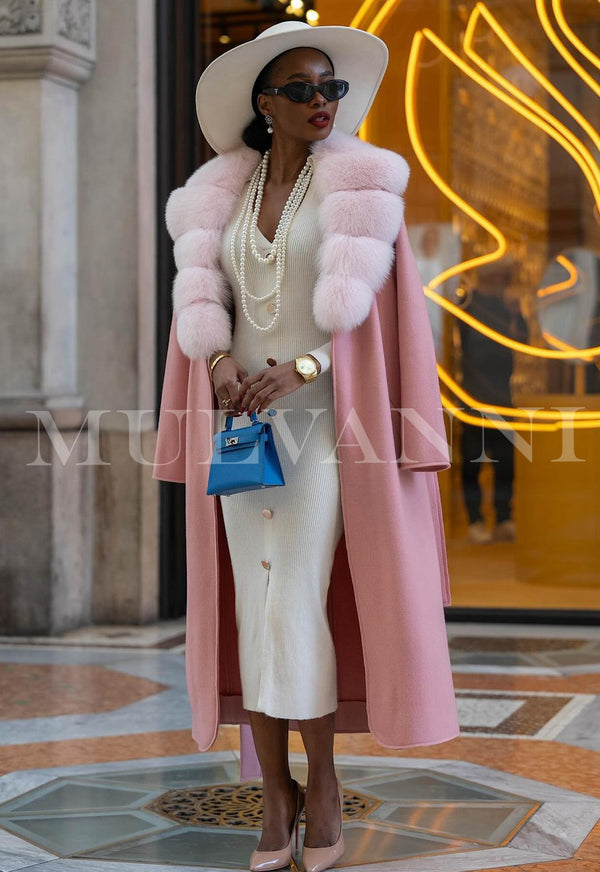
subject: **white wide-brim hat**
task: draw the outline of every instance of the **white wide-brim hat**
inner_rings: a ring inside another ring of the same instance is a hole
[[[197,116],[204,136],[215,152],[224,153],[242,144],[242,132],[255,116],[251,101],[253,86],[261,70],[278,55],[289,50],[303,47],[314,48],[325,52],[333,61],[335,77],[347,80],[351,86],[349,92],[339,103],[335,120],[337,129],[350,134],[356,133],[369,111],[386,69],[389,53],[386,44],[379,38],[365,31],[345,26],[331,26],[315,27],[299,21],[285,21],[268,28],[253,40],[233,48],[217,58],[205,69],[198,83],[196,94]]]

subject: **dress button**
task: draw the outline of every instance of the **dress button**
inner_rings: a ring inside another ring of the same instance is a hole
[[[267,519],[271,519],[273,515],[273,513],[271,509],[265,508],[262,512],[264,518]]]
[[[271,313],[275,311],[275,305],[272,303],[268,303],[266,307],[267,312]]]
[[[262,560],[261,563],[264,569],[266,570],[270,570],[271,566],[270,562],[266,560]]]

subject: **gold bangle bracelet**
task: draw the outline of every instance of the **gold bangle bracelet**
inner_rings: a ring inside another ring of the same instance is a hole
[[[230,352],[221,352],[214,357],[209,363],[209,366],[211,377],[215,366],[220,360],[226,357],[231,357]]]

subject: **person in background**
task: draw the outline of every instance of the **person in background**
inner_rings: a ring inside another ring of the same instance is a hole
[[[483,417],[476,406],[465,408],[467,413],[482,420],[481,424],[463,424],[461,439],[462,463],[462,483],[469,524],[468,535],[469,541],[481,544],[490,542],[494,539],[511,540],[515,538],[515,526],[511,512],[514,472],[514,450],[510,432],[484,426]],[[483,404],[507,407],[512,406],[511,385],[514,364],[513,351],[464,322],[459,320],[459,328],[462,357],[462,386],[467,393]],[[506,292],[512,282],[513,270],[511,265],[502,260],[485,266],[479,270],[477,286],[467,294],[464,309],[488,327],[513,339],[525,343],[528,339],[527,325],[520,311],[517,301],[507,299]],[[495,529],[493,533],[485,524],[482,513],[482,494],[479,478],[483,462],[492,462],[494,470]]]

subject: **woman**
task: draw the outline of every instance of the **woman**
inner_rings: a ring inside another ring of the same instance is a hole
[[[287,21],[216,59],[203,74],[197,92],[198,117],[205,136],[219,156],[199,169],[169,200],[167,218],[179,271],[174,288],[174,315],[161,408],[154,477],[187,483],[188,583],[187,671],[196,740],[203,751],[213,743],[219,723],[250,723],[263,777],[264,807],[263,832],[250,869],[276,869],[290,864],[292,832],[304,807],[307,816],[302,862],[312,872],[330,867],[342,854],[341,795],[333,764],[333,730],[372,731],[383,744],[397,748],[446,741],[458,732],[443,613],[449,594],[436,472],[448,465],[432,342],[421,287],[403,225],[403,193],[409,173],[403,158],[353,138],[373,100],[387,64],[387,47],[373,35],[345,27],[315,28]],[[246,412],[279,408],[273,422],[287,485],[218,499],[205,496],[211,440],[210,411],[216,403],[243,427]],[[301,732],[310,766],[306,793],[290,778],[286,740],[290,721]]]

